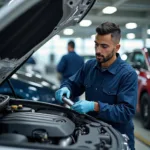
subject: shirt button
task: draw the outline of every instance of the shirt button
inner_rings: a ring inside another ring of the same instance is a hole
[[[98,89],[96,88],[95,88],[96,90]]]

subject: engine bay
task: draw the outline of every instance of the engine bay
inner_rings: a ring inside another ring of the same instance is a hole
[[[68,147],[72,149],[97,149],[98,147],[103,150],[112,149],[117,149],[122,146],[122,143],[118,141],[121,135],[117,132],[109,125],[99,121],[93,118],[89,118],[85,115],[78,114],[72,110],[65,108],[61,106],[55,105],[39,102],[28,101],[19,99],[9,98],[9,96],[0,95],[0,103],[1,101],[0,110],[1,114],[0,123],[0,145],[7,142],[12,145],[16,144],[17,145],[31,145],[33,144],[37,147],[42,146],[42,149],[50,148],[51,146],[55,146],[63,148],[67,148]]]
[[[9,114],[2,119],[0,123],[1,125],[1,127],[0,132],[3,133],[7,132],[12,133],[17,133],[22,134],[28,137],[36,137],[36,134],[41,131],[42,132],[43,130],[43,133],[47,134],[48,137],[53,137],[55,138],[60,137],[64,137],[68,136],[72,134],[75,128],[75,124],[72,121],[65,117],[56,115],[39,113],[25,112],[16,112],[18,113],[13,113]]]

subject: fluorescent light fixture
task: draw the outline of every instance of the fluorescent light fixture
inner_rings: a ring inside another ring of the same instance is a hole
[[[124,26],[128,29],[132,29],[137,28],[137,24],[135,23],[128,23]]]
[[[92,21],[90,20],[83,20],[78,24],[83,27],[87,27],[91,25],[92,23]]]
[[[74,31],[73,29],[66,28],[68,29],[64,29],[63,33],[65,34],[63,35],[71,35],[75,32]]]
[[[150,29],[148,29],[147,31],[147,35],[148,33],[150,36]]]
[[[95,40],[95,38],[96,34],[92,34],[94,35],[91,35],[91,39],[94,40]]]
[[[134,39],[135,38],[135,34],[133,33],[129,33],[125,36],[129,39]]]
[[[117,8],[112,6],[108,6],[106,7],[101,11],[105,14],[112,14],[117,11]]]

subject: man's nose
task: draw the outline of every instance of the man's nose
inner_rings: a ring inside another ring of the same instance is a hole
[[[101,52],[102,50],[102,49],[99,44],[96,48],[96,52]]]

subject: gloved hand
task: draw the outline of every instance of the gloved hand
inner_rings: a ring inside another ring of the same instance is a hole
[[[66,87],[64,87],[60,89],[55,92],[55,96],[56,100],[57,100],[61,103],[63,103],[62,98],[63,95],[66,94],[66,97],[69,98],[70,98],[70,94],[71,94],[69,89]]]
[[[86,113],[90,111],[94,111],[95,102],[91,101],[84,100],[80,100],[74,104],[71,108],[76,111],[82,114]]]

